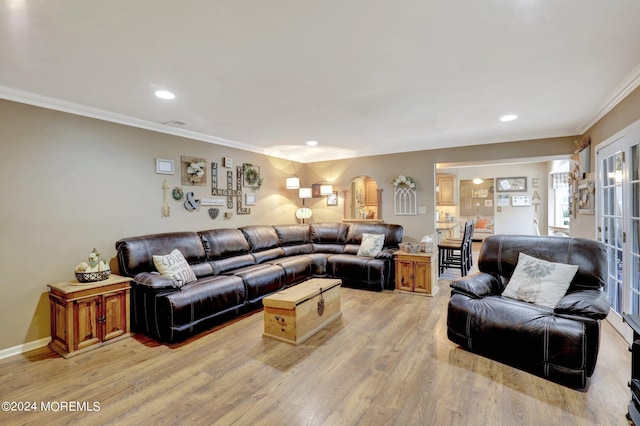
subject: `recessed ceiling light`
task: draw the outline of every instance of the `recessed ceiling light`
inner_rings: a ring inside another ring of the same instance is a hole
[[[509,114],[501,117],[500,116],[500,121],[505,122],[513,121],[514,120],[518,118],[518,116],[514,114]]]
[[[313,140],[310,140],[306,142],[306,145],[311,146],[317,146],[318,144],[318,142]]]
[[[171,100],[175,98],[175,94],[172,93],[172,92],[165,90],[157,90],[155,93],[155,95],[159,98],[167,100]]]

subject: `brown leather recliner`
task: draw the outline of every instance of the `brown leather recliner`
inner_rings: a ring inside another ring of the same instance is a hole
[[[448,307],[447,333],[450,340],[469,350],[565,385],[578,388],[586,386],[588,377],[593,374],[597,359],[600,335],[600,321],[606,317],[609,311],[609,297],[601,291],[607,276],[606,248],[598,241],[586,239],[543,236],[498,235],[485,238],[478,260],[479,272],[451,282],[451,296]],[[579,269],[572,281],[566,294],[553,309],[501,296],[515,269],[520,252],[552,262],[578,265]]]

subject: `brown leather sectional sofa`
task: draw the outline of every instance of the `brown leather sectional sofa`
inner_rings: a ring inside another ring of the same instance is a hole
[[[379,291],[395,287],[393,254],[404,236],[401,225],[376,224],[316,223],[304,225],[248,226],[235,229],[215,229],[197,232],[173,232],[120,239],[116,244],[120,274],[134,278],[131,293],[131,316],[132,330],[165,342],[175,342],[259,306],[263,297],[312,277],[342,278],[343,285]],[[156,273],[152,256],[169,254],[174,248],[181,251],[198,279],[179,288],[174,279]],[[357,255],[363,233],[385,234],[383,251],[374,258]]]
[[[590,239],[541,236],[509,235],[498,235],[485,238],[478,260],[478,272],[450,283],[452,291],[448,307],[447,329],[449,339],[470,351],[495,359],[565,385],[578,388],[586,386],[588,377],[593,374],[597,359],[600,337],[600,321],[606,317],[609,311],[608,295],[600,290],[607,279],[606,249],[602,243]],[[579,266],[566,294],[554,308],[550,308],[501,296],[515,270],[520,252],[548,261]]]

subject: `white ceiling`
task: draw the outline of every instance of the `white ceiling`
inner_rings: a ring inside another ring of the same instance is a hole
[[[397,0],[210,0],[206,1],[110,0],[4,0],[0,6],[0,97],[306,162],[447,147],[580,134],[640,83],[640,0]],[[161,101],[152,94],[156,88],[168,88],[178,96],[174,101]],[[497,118],[510,112],[519,115],[519,120],[501,124]],[[309,139],[320,141],[314,149],[303,144]],[[162,123],[174,120],[188,122],[183,126]]]

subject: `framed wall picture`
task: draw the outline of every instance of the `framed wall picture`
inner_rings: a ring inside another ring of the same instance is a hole
[[[497,203],[498,207],[506,207],[510,205],[510,195],[506,194],[501,194],[497,195]]]
[[[516,207],[525,206],[530,206],[531,204],[531,197],[529,196],[512,196],[512,206]]]
[[[487,198],[488,196],[488,189],[474,189],[471,191],[472,197],[473,198]]]
[[[173,175],[174,173],[174,161],[172,160],[156,158],[156,173],[159,174],[169,174]]]
[[[527,177],[509,177],[507,178],[496,178],[496,192],[527,192]]]
[[[595,187],[595,181],[589,181],[586,183],[578,185],[577,204],[579,213],[592,215],[595,214],[595,205],[594,201]]]
[[[333,193],[327,196],[327,206],[337,206],[338,204],[338,193],[339,192],[335,191]]]
[[[256,203],[256,194],[245,194],[245,205],[255,205]]]

